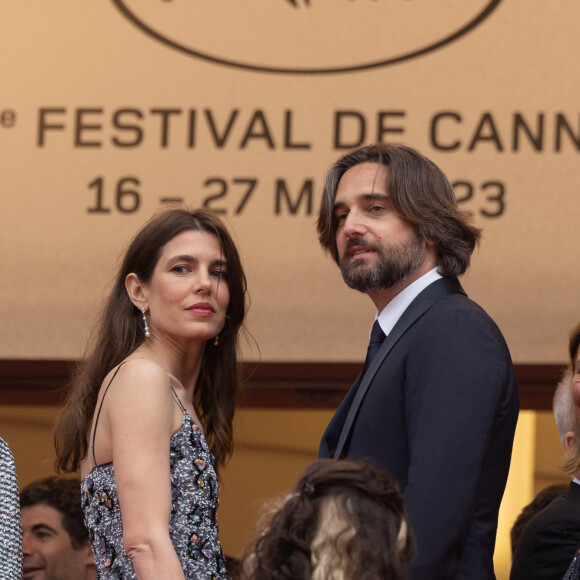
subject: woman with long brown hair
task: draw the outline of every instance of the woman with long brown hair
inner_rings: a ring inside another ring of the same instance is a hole
[[[81,469],[83,505],[99,575],[102,580],[115,578],[147,580],[168,579],[227,578],[224,556],[217,535],[216,512],[218,501],[217,468],[223,465],[232,452],[232,424],[238,386],[237,345],[246,310],[246,280],[235,245],[221,220],[210,211],[173,209],[156,215],[138,232],[128,248],[86,356],[72,380],[64,408],[54,428],[58,470],[68,472]]]

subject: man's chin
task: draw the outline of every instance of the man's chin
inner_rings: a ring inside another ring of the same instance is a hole
[[[340,264],[340,269],[344,276],[349,274],[353,276],[357,275],[364,276],[370,274],[374,269],[374,265],[369,264],[369,260],[361,258],[357,259],[351,258],[347,261],[343,260]]]
[[[359,255],[351,256],[343,256],[340,262],[341,268],[354,269],[362,268],[367,267],[374,263],[377,255],[376,253],[368,253]]]
[[[343,271],[343,279],[346,284],[351,288],[360,292],[365,293],[371,293],[374,291],[380,290],[379,289],[376,284],[367,277],[354,275],[351,273],[345,274]]]
[[[351,258],[341,260],[340,267],[341,273],[346,283],[349,284],[349,280],[359,280],[362,282],[363,280],[372,278],[374,273],[376,270],[376,266],[367,258],[363,258],[349,257]]]

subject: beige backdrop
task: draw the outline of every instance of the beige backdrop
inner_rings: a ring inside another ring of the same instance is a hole
[[[478,0],[309,0],[216,1],[160,0],[83,2],[30,0],[0,7],[0,263],[3,273],[0,288],[0,358],[75,358],[80,356],[91,319],[114,272],[117,257],[133,232],[170,197],[223,210],[236,235],[248,274],[252,303],[248,326],[259,347],[247,347],[246,358],[268,361],[360,361],[373,312],[369,300],[345,288],[333,264],[320,252],[313,229],[325,167],[356,141],[396,140],[416,147],[443,167],[460,197],[473,196],[463,204],[484,230],[484,241],[464,282],[469,293],[487,309],[502,327],[517,363],[562,362],[568,329],[578,320],[577,216],[579,207],[580,91],[578,37],[580,5],[576,0]],[[301,73],[276,72],[270,69],[308,70]]]

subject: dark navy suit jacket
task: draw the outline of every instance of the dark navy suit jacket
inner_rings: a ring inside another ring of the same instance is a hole
[[[493,557],[499,507],[508,475],[514,433],[519,411],[518,389],[510,354],[500,331],[488,315],[465,295],[457,279],[443,278],[431,284],[412,302],[389,335],[380,351],[365,375],[357,379],[326,429],[321,442],[319,457],[333,457],[345,420],[358,389],[365,392],[354,419],[341,456],[365,459],[388,472],[398,483],[405,497],[410,523],[416,538],[418,554],[410,568],[412,580],[486,580],[494,578]]]

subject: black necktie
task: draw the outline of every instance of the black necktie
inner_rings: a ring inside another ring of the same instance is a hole
[[[379,324],[378,320],[375,320],[371,330],[371,334],[364,366],[363,373],[366,372],[371,363],[373,359],[376,355],[386,336],[382,330]]]

